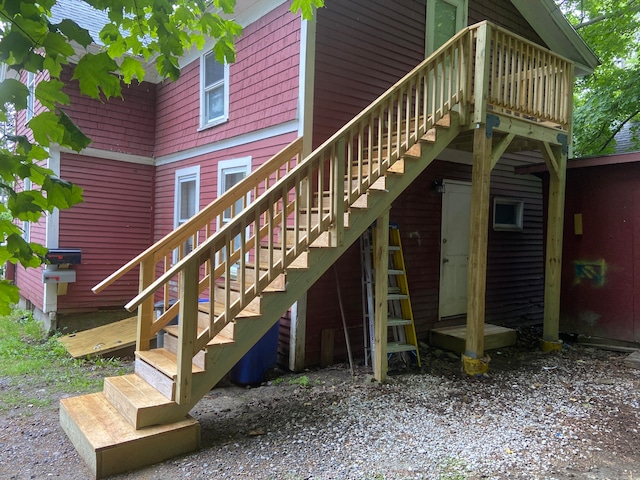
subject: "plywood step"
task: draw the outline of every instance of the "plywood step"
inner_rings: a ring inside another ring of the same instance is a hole
[[[167,422],[176,407],[176,403],[168,399],[142,378],[135,374],[105,378],[103,391],[104,395],[125,419],[136,429]]]
[[[435,328],[429,331],[429,343],[434,346],[452,351],[458,353],[464,353],[465,349],[466,335],[466,325]],[[515,330],[509,328],[488,324],[484,324],[484,346],[485,350],[501,348],[515,344],[517,339],[517,335]]]
[[[80,455],[89,467],[95,479],[100,479],[156,463],[197,450],[200,446],[200,427],[197,421],[188,416],[177,422],[166,425],[159,425],[136,430],[129,423],[113,406],[101,392],[87,395],[62,399],[60,403],[60,424]]]
[[[88,356],[100,356],[108,354],[112,355],[118,352],[135,346],[137,327],[137,317],[132,317],[105,325],[91,329],[66,335],[59,338],[60,343],[64,346],[72,357],[76,358],[80,358]]]

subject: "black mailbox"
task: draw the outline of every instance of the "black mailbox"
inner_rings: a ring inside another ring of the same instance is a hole
[[[81,249],[64,249],[58,248],[56,249],[49,249],[45,256],[49,263],[53,265],[69,264],[73,264],[73,265],[81,263]]]

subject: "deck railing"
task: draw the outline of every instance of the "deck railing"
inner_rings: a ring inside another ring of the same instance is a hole
[[[198,223],[185,224],[171,242],[166,241],[156,251],[131,262],[140,264],[140,293],[125,306],[128,310],[139,309],[140,330],[137,349],[149,349],[148,339],[178,312],[180,316],[176,403],[190,402],[191,368],[192,358],[218,333],[285,271],[323,234],[329,246],[341,246],[347,210],[414,145],[452,110],[456,110],[463,124],[476,120],[491,105],[534,120],[567,126],[569,113],[564,106],[572,80],[572,65],[546,50],[490,24],[484,22],[461,31],[308,156],[258,195],[226,224],[206,237],[199,245],[173,265],[156,275],[155,263],[159,257],[168,255],[181,241],[193,235]],[[178,300],[159,321],[152,321],[149,310],[155,298],[177,277],[180,285]],[[209,322],[204,331],[198,328],[198,300],[202,295],[211,299]],[[249,191],[240,182],[237,191]],[[236,199],[222,204],[233,205]],[[220,206],[215,214],[223,213]]]

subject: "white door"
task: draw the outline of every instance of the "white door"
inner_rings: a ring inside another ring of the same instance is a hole
[[[439,318],[447,317],[466,313],[467,301],[467,281],[469,244],[471,183],[445,180],[442,202],[441,241],[441,260],[439,302]]]

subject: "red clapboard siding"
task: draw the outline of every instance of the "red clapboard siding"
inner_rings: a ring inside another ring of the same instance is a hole
[[[40,267],[25,269],[21,266],[17,264],[16,269],[16,283],[20,290],[21,296],[29,301],[38,308],[42,308],[44,299],[44,286],[42,282],[42,268]],[[46,227],[44,215],[39,222],[30,224],[30,241],[43,245],[46,243]]]
[[[237,54],[236,62],[230,65],[229,119],[226,123],[199,131],[200,105],[200,80],[199,76],[200,60],[195,60],[182,69],[181,78],[176,82],[165,82],[158,87],[156,146],[155,155],[161,156],[277,125],[287,121],[295,120],[297,115],[299,65],[300,17],[289,12],[287,2],[252,24],[246,27],[236,46]]]
[[[424,57],[425,34],[424,27],[426,6],[424,0],[413,2],[402,2],[391,5],[387,0],[337,0],[327,4],[326,8],[318,9],[317,18],[314,123],[314,145],[318,145],[341,127],[420,62]]]
[[[175,174],[176,170],[200,164],[200,205],[201,209],[216,198],[217,194],[218,172],[218,165],[220,161],[251,156],[252,171],[262,164],[291,142],[297,137],[297,133],[286,134],[195,157],[184,161],[167,164],[157,167],[156,172],[155,229],[155,240],[159,239],[174,229],[174,204]]]
[[[83,187],[84,202],[60,213],[60,225],[59,244],[60,248],[82,248],[82,264],[73,267],[77,272],[77,282],[68,285],[68,295],[58,296],[58,311],[82,308],[121,307],[137,293],[138,281],[137,271],[128,274],[98,296],[91,292],[91,288],[151,244],[152,236],[154,167],[150,166],[69,154],[61,154],[61,176]]]
[[[73,71],[66,66],[61,79],[65,82],[64,92],[71,98],[71,106],[65,110],[78,126],[92,141],[89,147],[110,151],[145,156],[152,156],[154,147],[155,121],[155,97],[156,85],[146,82],[139,83],[135,80],[129,85],[122,84],[122,98],[112,98],[108,100],[95,100],[80,94],[78,80],[71,80]]]

